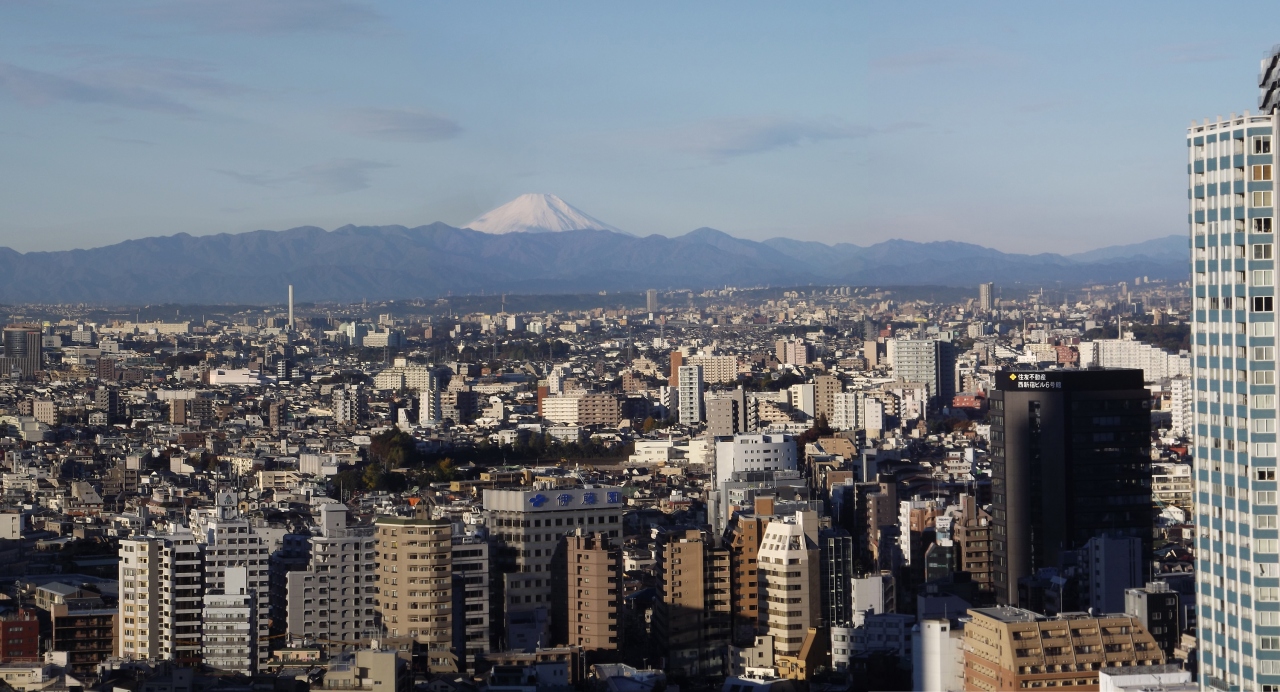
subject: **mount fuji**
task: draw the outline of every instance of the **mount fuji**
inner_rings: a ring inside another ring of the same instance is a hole
[[[523,233],[541,233],[588,230],[600,230],[620,233],[624,232],[585,213],[569,204],[557,196],[548,194],[525,194],[484,214],[467,224],[466,228],[492,234]]]
[[[158,302],[211,303],[256,303],[278,301],[291,283],[306,300],[342,302],[365,299],[393,299],[491,291],[519,293],[569,293],[637,291],[649,288],[700,289],[730,285],[934,285],[971,286],[985,280],[1032,285],[1110,283],[1145,276],[1177,282],[1189,279],[1189,237],[1180,235],[1075,254],[1011,254],[963,242],[916,242],[890,239],[866,247],[845,243],[828,244],[784,238],[754,241],[705,227],[677,236],[627,234],[580,211],[555,196],[529,194],[499,207],[460,229],[440,222],[417,227],[348,225],[331,230],[307,226],[284,230],[193,236],[186,234],[135,239],[95,249],[22,253],[0,246],[0,302],[140,304]]]

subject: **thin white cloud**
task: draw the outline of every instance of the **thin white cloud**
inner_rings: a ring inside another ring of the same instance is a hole
[[[371,184],[369,174],[373,171],[391,166],[385,163],[360,159],[336,159],[309,165],[285,175],[276,175],[268,173],[250,173],[219,169],[215,171],[246,185],[269,188],[275,188],[291,184],[301,184],[309,186],[314,194],[339,194],[367,189]]]
[[[0,63],[0,89],[28,104],[45,105],[57,102],[115,106],[129,109],[189,116],[197,113],[197,108],[178,95],[224,98],[247,93],[249,89],[214,76],[212,66],[196,62],[132,55],[104,54],[84,59],[79,67],[58,72],[38,70],[8,63]]]
[[[57,102],[114,106],[137,110],[184,115],[192,115],[196,112],[194,108],[171,97],[161,91],[143,86],[102,81],[90,77],[68,76],[33,70],[7,63],[0,63],[0,89],[24,102],[36,105],[44,105]]]
[[[345,131],[372,138],[394,141],[417,142],[434,142],[453,138],[460,134],[462,129],[458,123],[444,116],[422,111],[367,108],[350,111],[341,118],[340,125]]]
[[[874,128],[835,121],[763,116],[707,120],[677,130],[664,136],[677,150],[713,161],[834,140],[856,139],[920,126],[915,123],[898,123],[882,128]]]

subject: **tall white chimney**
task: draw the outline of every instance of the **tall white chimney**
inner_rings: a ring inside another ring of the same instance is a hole
[[[293,332],[294,328],[294,295],[293,286],[291,283],[288,287],[288,318],[287,331]]]

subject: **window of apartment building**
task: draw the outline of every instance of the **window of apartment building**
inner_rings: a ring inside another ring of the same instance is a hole
[[[1269,296],[1255,296],[1253,299],[1253,312],[1273,312],[1273,298]],[[1216,301],[1216,299],[1211,299],[1211,301]]]
[[[1255,233],[1272,233],[1273,221],[1272,217],[1258,217],[1253,219],[1252,220],[1252,231]]]
[[[1253,154],[1267,154],[1271,153],[1271,137],[1266,135],[1261,136],[1256,136],[1252,138],[1253,142]]]
[[[1253,259],[1258,260],[1265,260],[1272,259],[1272,245],[1268,244],[1255,244],[1253,247]]]
[[[1272,181],[1272,166],[1269,164],[1263,164],[1261,165],[1255,165],[1251,167],[1251,179],[1254,181]]]
[[[1256,191],[1252,193],[1252,206],[1256,208],[1259,207],[1272,207],[1272,191]]]

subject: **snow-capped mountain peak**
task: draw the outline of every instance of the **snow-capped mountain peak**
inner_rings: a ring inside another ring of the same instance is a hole
[[[474,230],[494,234],[501,234],[517,232],[538,233],[580,230],[602,230],[623,233],[620,229],[587,215],[555,195],[545,194],[525,194],[480,216],[465,226]]]

